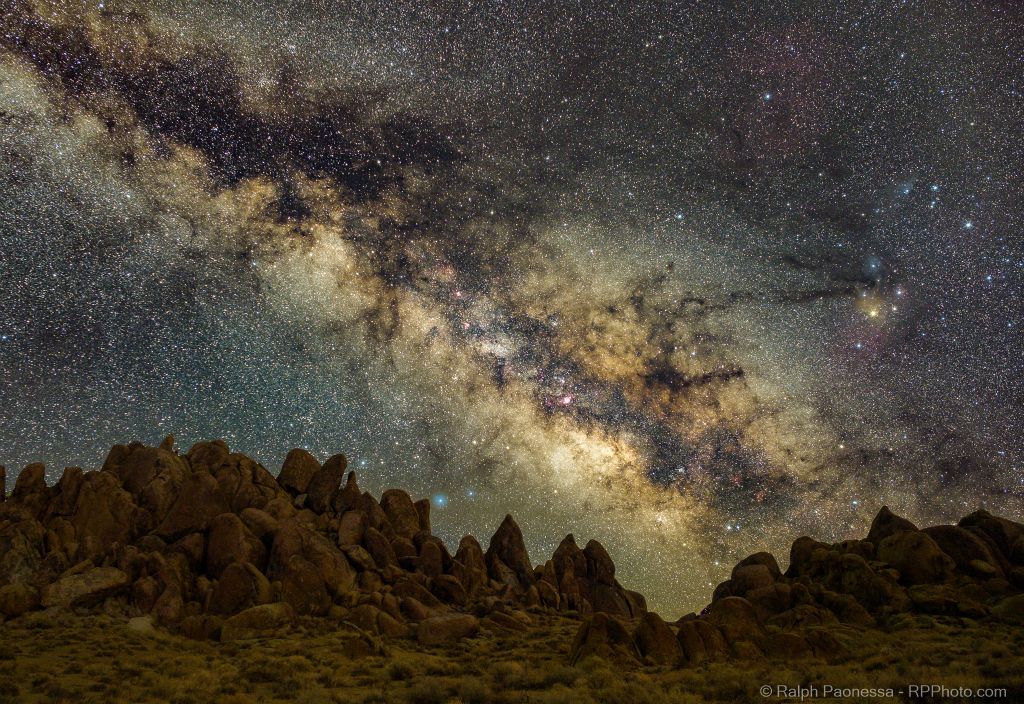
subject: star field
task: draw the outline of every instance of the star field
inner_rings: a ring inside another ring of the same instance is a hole
[[[294,445],[325,457],[342,450],[371,492],[397,485],[433,501],[435,531],[453,546],[466,531],[486,539],[507,511],[522,525],[534,563],[545,560],[566,533],[601,539],[617,563],[619,579],[669,616],[701,607],[738,557],[765,548],[783,556],[800,533],[835,540],[861,534],[882,503],[920,522],[945,522],[982,506],[1020,521],[1024,511],[1023,223],[1024,9],[1011,2],[785,2],[747,8],[700,2],[417,3],[16,1],[0,11],[0,462],[14,469],[42,459],[54,480],[64,465],[97,466],[115,441],[222,438],[275,471]]]

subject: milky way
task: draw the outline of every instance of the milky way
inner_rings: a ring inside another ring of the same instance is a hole
[[[275,470],[289,447],[304,446],[322,457],[344,450],[367,488],[402,487],[433,500],[436,531],[452,545],[467,531],[486,539],[508,511],[522,524],[534,562],[544,561],[566,533],[601,539],[618,563],[620,580],[670,616],[700,607],[737,558],[761,548],[781,554],[800,533],[833,540],[860,534],[883,502],[919,521],[943,522],[982,506],[1020,519],[1024,508],[1022,313],[1024,197],[1024,10],[1010,2],[785,2],[746,11],[701,3],[240,3],[70,1],[6,4],[0,28],[0,460],[13,468],[42,459],[55,479],[65,464],[96,466],[114,441],[221,438]]]

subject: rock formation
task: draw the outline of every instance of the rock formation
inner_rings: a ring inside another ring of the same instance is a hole
[[[595,540],[581,552],[569,536],[561,549],[562,559],[533,568],[520,529],[511,516],[506,516],[484,552],[474,537],[465,535],[453,557],[443,542],[431,533],[429,500],[414,501],[404,490],[389,489],[378,499],[360,490],[343,454],[334,455],[322,464],[302,448],[289,451],[278,477],[221,441],[201,442],[179,456],[171,436],[156,448],[137,443],[114,446],[99,471],[68,468],[56,486],[47,487],[43,465],[29,465],[18,477],[10,499],[0,505],[0,615],[10,618],[37,608],[103,609],[130,618],[147,617],[159,626],[194,637],[236,639],[276,629],[298,616],[333,617],[368,632],[392,637],[414,636],[425,645],[475,634],[482,618],[499,627],[520,631],[525,625],[515,614],[530,605],[584,613],[605,612],[628,619],[644,612],[643,599],[618,585],[610,557]],[[565,560],[580,562],[580,572],[565,573]]]
[[[670,644],[656,614],[644,614],[627,644],[621,629],[609,626],[605,615],[584,621],[571,656],[573,660],[590,653],[623,660],[644,660],[654,663],[696,664],[712,659],[817,656],[827,658],[842,656],[845,649],[835,635],[842,627],[869,628],[891,624],[909,616],[997,619],[1011,624],[1024,622],[1024,525],[979,510],[961,520],[958,526],[936,526],[919,530],[914,524],[883,507],[872,523],[867,539],[828,544],[804,536],[793,542],[788,569],[783,573],[771,553],[756,553],[738,562],[729,579],[715,588],[711,604],[699,615],[691,614],[674,623],[678,649]],[[561,575],[578,575],[593,570],[565,542],[554,555]],[[574,596],[579,590],[564,589]]]
[[[784,573],[773,555],[761,551],[741,560],[714,592],[708,608],[669,624],[647,609],[643,595],[622,588],[609,553],[594,539],[581,548],[570,533],[544,564],[532,565],[517,521],[506,515],[484,550],[474,536],[463,536],[454,554],[431,531],[429,504],[395,488],[385,491],[379,500],[360,489],[342,454],[322,463],[300,448],[289,452],[278,477],[220,441],[199,443],[180,456],[171,437],[156,448],[137,443],[115,446],[99,471],[68,468],[53,488],[46,484],[43,465],[31,464],[18,475],[11,493],[0,505],[0,618],[14,618],[37,609],[101,610],[149,627],[153,624],[193,638],[244,639],[275,632],[300,617],[332,618],[375,638],[411,638],[426,648],[475,635],[482,626],[522,632],[534,627],[531,611],[582,620],[569,657],[572,663],[591,655],[619,661],[673,667],[726,658],[841,657],[840,629],[884,627],[906,617],[994,618],[1014,625],[1024,622],[1024,525],[978,510],[955,525],[920,528],[883,507],[865,539],[826,544],[805,536],[794,541]]]

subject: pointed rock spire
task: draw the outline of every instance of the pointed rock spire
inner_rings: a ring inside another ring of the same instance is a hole
[[[411,539],[418,532],[420,520],[417,509],[408,493],[399,489],[388,489],[381,496],[380,505],[391,524],[396,534],[402,537]]]
[[[486,566],[484,554],[480,545],[474,536],[470,535],[465,535],[460,541],[455,557],[455,560],[459,561],[468,568],[475,569],[484,570]]]
[[[323,513],[331,507],[334,496],[338,490],[347,467],[347,459],[344,454],[338,454],[331,456],[313,476],[310,480],[306,489],[307,497],[307,506],[317,513]]]
[[[485,556],[490,576],[494,579],[507,583],[509,575],[501,567],[507,568],[518,583],[516,586],[526,589],[533,583],[533,569],[530,562],[521,530],[511,515],[507,515],[491,539]]]
[[[587,563],[585,555],[575,542],[574,534],[569,533],[562,541],[554,553],[552,559],[557,577],[561,581],[565,574],[569,573],[577,578],[585,578],[587,574]]]
[[[611,586],[615,585],[615,566],[610,556],[604,547],[596,540],[590,540],[583,551],[587,561],[588,574],[595,583]]]
[[[883,506],[872,522],[867,538],[867,540],[871,542],[877,546],[883,539],[898,532],[913,531],[919,530],[912,522],[893,513],[887,506]]]

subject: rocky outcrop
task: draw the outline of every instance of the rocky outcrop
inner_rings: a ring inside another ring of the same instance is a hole
[[[272,602],[273,592],[270,582],[253,563],[236,561],[229,564],[223,571],[220,577],[212,586],[207,610],[214,614],[234,614],[251,607]]]
[[[397,489],[389,489],[382,494],[380,501],[380,506],[396,535],[408,539],[412,539],[420,529],[420,523],[419,514],[410,496],[404,491]]]
[[[129,583],[127,574],[114,567],[93,567],[90,562],[83,565],[77,566],[63,575],[56,581],[43,587],[40,597],[40,602],[43,607],[82,605],[88,605],[100,602],[106,596],[127,588]]]
[[[46,528],[23,508],[11,500],[1,507],[0,522],[0,586],[11,583],[29,583],[37,586],[46,581],[46,577],[55,577],[44,566]],[[59,556],[54,560],[60,564],[67,561]]]
[[[170,436],[156,448],[137,443],[114,446],[99,471],[68,467],[53,488],[46,484],[43,465],[29,465],[18,477],[10,497],[0,504],[0,618],[18,618],[38,608],[99,610],[195,638],[243,639],[270,635],[303,617],[341,621],[373,638],[414,638],[425,647],[473,637],[481,628],[523,633],[544,619],[571,618],[582,621],[569,655],[573,663],[590,656],[657,667],[687,666],[720,659],[839,658],[846,652],[834,634],[843,629],[881,628],[918,615],[997,620],[1019,625],[1024,583],[1024,525],[979,511],[952,525],[921,529],[883,507],[872,523],[867,539],[828,544],[803,536],[793,543],[785,573],[773,555],[760,551],[738,562],[702,612],[669,624],[647,609],[643,596],[621,586],[613,559],[598,540],[589,540],[582,549],[569,534],[545,563],[532,565],[521,530],[512,516],[505,516],[484,551],[474,536],[463,536],[454,554],[431,532],[430,505],[396,488],[385,491],[379,500],[359,487],[341,453],[321,464],[305,450],[290,451],[279,477],[220,441],[198,443],[182,456]]]
[[[417,639],[422,644],[431,645],[473,636],[479,629],[479,620],[474,616],[467,614],[450,614],[428,618],[420,622],[417,631]]]
[[[218,578],[227,566],[234,562],[247,562],[263,568],[266,564],[267,550],[262,541],[253,534],[238,515],[233,513],[222,513],[210,521],[206,539],[205,560],[205,572],[209,577]]]
[[[203,472],[196,472],[186,479],[181,485],[177,495],[166,516],[154,533],[165,540],[173,540],[190,533],[205,531],[214,518],[228,510],[228,505],[220,491],[216,479],[210,474]]]
[[[542,568],[538,583],[541,588],[548,584],[554,595],[548,599],[560,609],[588,614],[596,612],[602,612],[628,618],[638,618],[647,610],[643,596],[623,589],[615,578],[615,565],[604,548],[597,540],[591,540],[582,551],[577,545],[573,534],[568,534],[556,549],[551,561]]]
[[[702,614],[679,624],[678,637],[688,663],[724,656],[751,658],[809,654],[825,657],[840,656],[844,651],[829,630],[839,623],[862,628],[880,625],[905,613],[985,618],[1024,587],[1004,578],[1024,565],[1015,550],[1024,526],[980,511],[962,520],[958,526],[937,526],[920,530],[912,523],[883,507],[872,522],[867,539],[828,544],[803,536],[792,544],[789,566],[783,575],[771,554],[759,552],[737,563],[728,580],[716,587],[711,604]]]
[[[1020,626],[1024,626],[1024,594],[1017,594],[1001,600],[994,605],[991,610],[994,617],[1005,622]]]
[[[39,591],[30,585],[18,582],[0,587],[0,617],[13,618],[38,607],[40,603]]]
[[[637,663],[642,656],[627,625],[614,617],[604,613],[598,613],[586,619],[582,624],[570,649],[569,663],[574,664],[589,656],[595,656],[616,662]]]
[[[534,580],[533,571],[520,528],[511,515],[507,514],[492,538],[484,557],[489,577],[499,583],[523,592],[532,585]]]
[[[385,605],[382,598],[380,607],[372,603],[365,603],[358,606],[351,611],[347,618],[348,622],[368,633],[391,637],[404,637],[409,635],[410,627],[401,620],[401,615],[394,612],[390,613],[381,607]]]
[[[1024,562],[1024,526],[1004,518],[991,515],[986,511],[980,510],[962,519],[958,525],[976,535],[994,550],[997,555],[1015,568],[1019,568]]]
[[[288,452],[278,478],[279,485],[294,496],[305,494],[310,483],[321,467],[320,463],[307,450],[296,448]]]
[[[841,628],[872,628],[910,613],[972,618],[992,618],[1012,624],[1021,624],[1022,585],[1005,578],[1023,568],[1021,545],[1024,526],[980,511],[965,518],[957,525],[921,529],[883,507],[872,523],[868,539],[829,544],[805,536],[793,542],[788,569],[783,573],[771,553],[755,553],[736,564],[729,579],[715,588],[711,604],[699,615],[693,614],[674,624],[664,624],[656,614],[643,614],[638,623],[617,610],[606,610],[583,621],[569,657],[572,662],[592,654],[625,663],[639,660],[667,667],[676,662],[688,665],[723,659],[791,659],[805,657],[842,659],[847,652],[835,634]],[[591,545],[581,551],[570,536],[564,540],[540,578],[558,585],[561,602],[576,608],[598,610],[591,599],[595,589],[615,579],[602,551]]]
[[[893,513],[887,506],[883,506],[873,520],[866,540],[876,546],[884,539],[901,532],[914,532],[918,530],[912,522]]]
[[[899,573],[901,582],[908,585],[933,583],[947,581],[952,577],[955,566],[954,560],[941,550],[932,538],[920,531],[915,530],[895,533],[885,538],[877,545],[876,554],[879,560],[893,566]]]
[[[683,658],[685,662],[696,665],[708,661],[713,661],[725,658],[729,652],[729,647],[720,631],[705,620],[692,619],[680,622],[677,637],[683,652]]]
[[[475,597],[488,587],[488,577],[485,557],[479,542],[470,534],[461,539],[453,562],[452,575],[459,580],[469,598]]]
[[[74,540],[67,541],[63,548],[69,559],[78,560],[91,556],[104,554],[118,544],[126,544],[132,540],[140,527],[138,519],[142,510],[132,495],[126,491],[113,473],[101,471],[85,473],[77,490],[74,506],[68,519],[73,529]],[[149,524],[154,514],[147,511],[142,521]]]
[[[117,480],[116,485],[132,497],[132,503],[146,512],[146,524],[139,529],[153,529],[162,522],[178,497],[182,485],[191,473],[188,461],[167,448],[167,443],[158,448],[151,448],[138,443],[114,446],[108,455],[100,472],[94,474],[105,477],[100,482],[107,482],[111,479]],[[213,446],[227,454],[227,446],[221,442]]]
[[[355,473],[348,473],[345,456],[337,453],[322,464],[304,449],[289,452],[278,478],[222,441],[200,442],[181,455],[170,436],[156,448],[135,442],[113,447],[99,471],[68,468],[54,488],[47,487],[43,465],[30,465],[19,477],[12,497],[0,506],[0,615],[10,619],[37,608],[98,608],[194,637],[248,638],[274,631],[301,617],[338,617],[369,633],[391,637],[415,636],[422,644],[434,644],[474,635],[482,619],[499,628],[525,628],[530,619],[515,617],[526,607],[610,613],[628,619],[644,612],[642,597],[619,586],[611,558],[596,540],[535,568],[531,563],[518,524],[507,515],[483,552],[477,539],[465,535],[454,555],[431,531],[429,500],[414,501],[404,490],[389,489],[378,499],[358,488]],[[665,659],[665,632],[651,621],[644,642],[653,662]]]
[[[289,624],[295,618],[290,605],[283,603],[272,603],[253,607],[240,612],[223,622],[220,631],[220,637],[222,641],[230,641],[263,637]]]
[[[45,466],[36,462],[25,467],[18,476],[10,497],[11,501],[20,504],[30,515],[41,517],[49,501],[50,495],[50,490],[45,481]]]
[[[990,548],[988,543],[976,533],[959,526],[940,525],[927,528],[923,530],[935,543],[941,551],[952,559],[957,570],[978,577],[1004,576],[1007,565],[1005,558],[1001,556],[997,557],[997,547]]]
[[[347,466],[347,460],[344,454],[338,454],[329,458],[319,470],[310,478],[306,491],[306,506],[316,513],[326,513],[331,506],[333,498],[338,491]]]
[[[649,612],[642,616],[635,634],[635,640],[640,654],[655,664],[664,665],[675,665],[682,656],[682,648],[675,633],[657,613]]]

